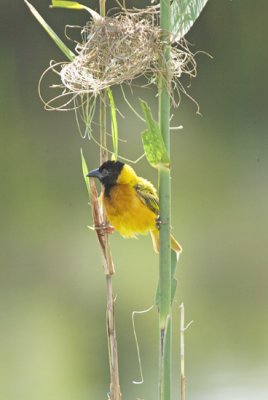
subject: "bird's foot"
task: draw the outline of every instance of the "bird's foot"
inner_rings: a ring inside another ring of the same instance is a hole
[[[155,219],[156,227],[159,231],[160,227],[160,225],[164,225],[169,223],[167,222],[165,222],[161,220],[160,216],[159,216]]]
[[[108,225],[104,226],[104,229],[103,229],[105,233],[110,234],[114,233],[115,229],[112,225]]]
[[[160,216],[158,216],[155,220],[156,227],[159,231],[160,227],[161,221],[160,219]]]
[[[115,230],[113,226],[111,225],[102,223],[102,224],[99,225],[101,226],[95,226],[94,229],[100,231],[100,233],[104,235],[105,234],[112,234]]]

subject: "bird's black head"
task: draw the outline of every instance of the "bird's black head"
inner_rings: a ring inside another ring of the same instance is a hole
[[[91,171],[86,175],[89,177],[95,177],[99,179],[101,183],[105,186],[105,188],[111,187],[117,183],[118,176],[119,176],[123,168],[124,164],[119,161],[113,161],[109,160],[109,161],[104,162],[99,168]]]

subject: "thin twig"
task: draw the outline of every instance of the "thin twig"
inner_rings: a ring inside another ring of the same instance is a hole
[[[185,367],[185,348],[184,333],[193,322],[193,320],[191,321],[185,326],[185,317],[184,308],[184,304],[183,302],[180,306],[180,373],[181,393],[181,399],[179,400],[185,400],[186,398],[186,386]]]
[[[185,389],[186,385],[185,376],[185,352],[184,335],[185,327],[184,304],[182,303],[180,307],[181,312],[180,315],[180,366],[181,364],[180,373],[180,377],[181,387],[180,385],[181,391],[181,400],[185,400]]]
[[[132,314],[132,323],[134,336],[137,352],[139,367],[140,376],[140,380],[138,381],[132,381],[133,383],[139,385],[139,384],[143,384],[144,381],[142,368],[140,352],[138,340],[135,325],[135,315],[138,314],[144,314],[152,310],[154,306],[153,304],[152,306],[147,309],[140,311],[133,311]]]

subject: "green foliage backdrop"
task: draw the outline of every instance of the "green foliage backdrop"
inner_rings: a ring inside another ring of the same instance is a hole
[[[228,398],[265,400],[267,396],[268,323],[267,258],[268,191],[267,186],[268,157],[267,112],[267,1],[259,0],[257,8],[250,0],[224,1],[210,1],[187,37],[194,49],[208,51],[214,58],[198,55],[198,75],[188,92],[199,102],[203,117],[196,115],[195,105],[185,97],[174,115],[173,125],[184,125],[184,130],[172,132],[172,192],[173,230],[184,249],[177,274],[179,285],[178,307],[183,299],[186,309],[186,318],[195,320],[186,336],[186,367],[189,400],[220,400]],[[82,145],[90,168],[98,165],[98,150],[93,143],[84,141],[79,137],[73,113],[51,113],[43,111],[37,93],[37,81],[51,59],[62,60],[62,55],[30,14],[22,1],[16,3],[1,0],[1,59],[0,212],[1,222],[0,299],[0,397],[9,400],[42,400],[103,399],[106,395],[106,384],[108,380],[106,338],[104,328],[105,312],[103,279],[95,235],[86,227],[91,223],[86,190],[81,171],[80,149]],[[137,327],[146,384],[137,387],[130,382],[138,379],[138,367],[130,312],[147,308],[153,303],[157,281],[157,257],[153,254],[149,237],[125,241],[115,233],[111,239],[117,270],[115,283],[122,390],[126,399],[143,398],[154,400],[157,394],[157,312],[138,317]],[[140,133],[145,127],[122,102],[121,109],[126,118],[118,120],[120,134],[128,143],[119,143],[119,151],[131,148],[128,156],[135,160],[142,152]],[[85,24],[87,13],[48,9],[48,2],[36,0],[34,4],[63,40],[64,24]],[[136,167],[136,171],[156,183],[156,173],[144,159]],[[174,333],[178,332],[178,314],[174,305]],[[155,93],[147,91],[143,96],[152,105]],[[175,394],[179,389],[174,376]],[[173,350],[178,353],[178,339]]]

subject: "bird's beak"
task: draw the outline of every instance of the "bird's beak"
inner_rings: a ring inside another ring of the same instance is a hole
[[[102,177],[103,177],[98,168],[97,169],[90,171],[87,175],[87,177],[91,178],[90,177],[98,178],[100,181]]]

